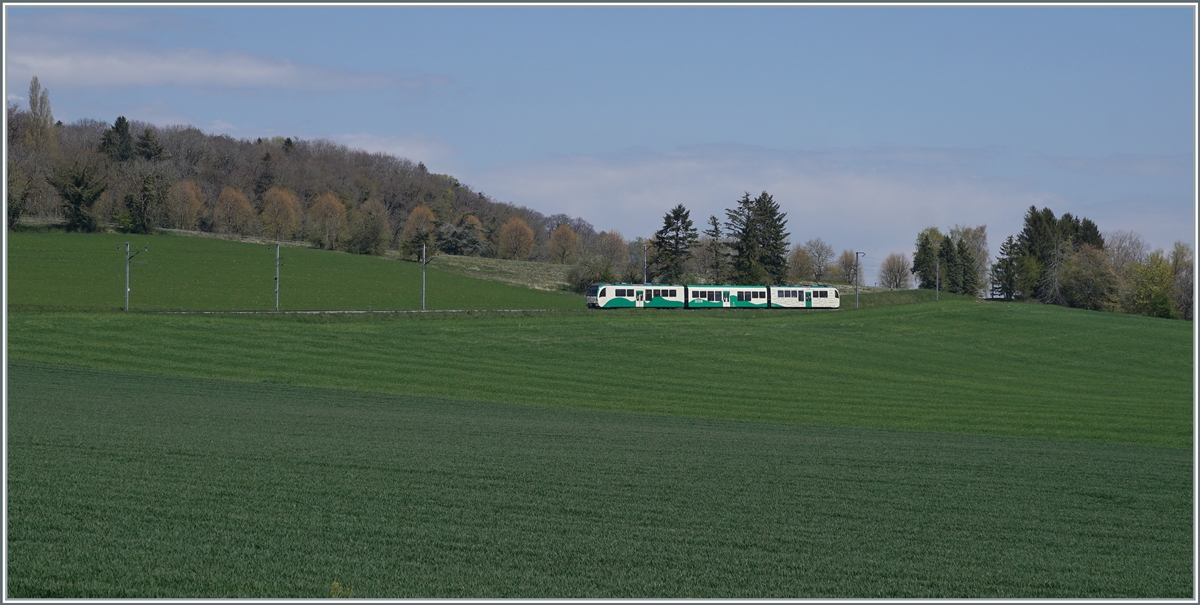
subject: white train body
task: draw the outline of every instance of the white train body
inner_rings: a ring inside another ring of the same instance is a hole
[[[733,285],[703,285],[602,283],[590,285],[586,294],[586,303],[589,308],[772,308],[799,309],[836,309],[840,307],[840,295],[835,287],[824,285],[747,286]]]

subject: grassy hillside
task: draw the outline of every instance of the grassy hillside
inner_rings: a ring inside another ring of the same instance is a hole
[[[50,308],[92,310],[114,310],[124,307],[124,242],[129,241],[132,249],[150,248],[133,259],[131,274],[131,309],[138,310],[188,309],[193,310],[274,310],[275,246],[166,234],[147,236],[111,234],[10,233],[8,249],[8,292],[10,308]],[[421,269],[418,263],[287,246],[283,247],[279,302],[282,309],[420,309]],[[582,297],[562,292],[546,292],[474,279],[431,268],[427,270],[427,309],[539,309],[583,307]]]
[[[1191,325],[1183,322],[1034,305],[947,301],[824,313],[753,310],[635,310],[433,316],[172,316],[38,312],[9,314],[9,354],[11,359],[257,382],[261,381],[422,396],[698,417],[1083,440],[1190,448],[1192,444]]]
[[[327,597],[334,581],[361,597],[995,597],[1187,598],[1192,595],[1191,458],[1187,450],[1085,443],[640,416],[173,377],[10,362],[8,422],[8,597],[56,597]]]

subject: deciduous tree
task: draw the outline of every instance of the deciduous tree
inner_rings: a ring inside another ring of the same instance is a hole
[[[382,254],[387,248],[391,229],[388,221],[386,208],[377,200],[368,200],[361,205],[354,214],[349,222],[349,235],[346,248],[351,252],[359,254]]]
[[[223,187],[212,210],[212,221],[219,231],[224,233],[244,235],[252,234],[254,230],[255,212],[247,197],[239,191],[230,187]]]
[[[29,202],[32,189],[32,185],[29,179],[20,167],[10,164],[8,168],[7,181],[7,227],[10,231],[15,229],[20,218],[24,214]]]
[[[878,282],[881,287],[892,289],[911,289],[911,274],[909,261],[905,253],[892,253],[885,258],[880,268]]]
[[[1070,259],[1063,280],[1063,289],[1067,304],[1072,307],[1103,311],[1116,310],[1117,276],[1111,265],[1109,258],[1103,251],[1095,248],[1088,244],[1080,246]]]
[[[790,279],[797,282],[808,282],[816,280],[815,261],[809,253],[806,246],[798,245],[791,252],[788,259],[789,275]]]
[[[176,183],[170,187],[167,194],[166,209],[168,224],[174,228],[187,230],[196,229],[201,215],[204,209],[203,192],[197,184],[190,180],[183,180]]]
[[[1161,250],[1156,250],[1142,262],[1133,267],[1133,308],[1136,313],[1156,317],[1172,318],[1176,316],[1171,294],[1174,282],[1171,265]]]
[[[52,155],[58,150],[57,139],[55,132],[55,124],[48,96],[48,90],[42,89],[38,79],[35,75],[30,82],[28,103],[30,110],[24,125],[25,134],[24,139],[25,145],[31,149]]]
[[[834,251],[831,246],[818,237],[807,241],[804,245],[804,249],[811,261],[812,278],[818,282],[827,279],[833,271],[833,259]]]
[[[437,220],[432,210],[427,206],[423,204],[413,209],[410,213],[401,232],[399,249],[405,256],[419,260],[422,253],[422,246],[425,246],[427,255],[434,250],[437,238]]]
[[[308,232],[323,249],[336,249],[343,234],[347,232],[348,226],[346,218],[346,209],[343,203],[331,192],[325,192],[316,198],[307,214],[308,226]]]
[[[523,219],[513,216],[500,229],[497,245],[500,258],[523,260],[528,260],[533,251],[535,241],[533,231]]]
[[[1190,245],[1181,241],[1176,241],[1169,256],[1174,278],[1172,297],[1178,316],[1189,321],[1193,319],[1193,291],[1194,269],[1194,254]]]
[[[844,250],[838,258],[836,264],[836,271],[841,281],[852,284],[854,283],[857,267],[857,261],[856,256],[852,250]]]
[[[273,186],[263,194],[263,206],[260,218],[265,236],[276,240],[291,239],[301,225],[302,211],[298,198],[291,191]]]
[[[579,249],[579,238],[573,229],[568,225],[564,223],[558,225],[551,234],[549,242],[550,257],[555,262],[561,264],[570,264],[578,261]]]

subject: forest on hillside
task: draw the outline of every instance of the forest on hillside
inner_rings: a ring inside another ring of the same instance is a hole
[[[89,118],[66,124],[53,119],[48,94],[33,78],[28,109],[8,104],[8,226],[12,230],[24,216],[61,221],[67,229],[81,231],[108,229],[145,233],[158,228],[187,229],[286,240],[304,240],[325,248],[376,254],[392,249],[420,253],[414,242],[427,242],[436,252],[542,260],[550,260],[550,235],[561,225],[567,225],[584,245],[597,235],[586,221],[563,214],[547,216],[535,210],[496,200],[449,175],[430,173],[422,163],[386,154],[357,150],[326,140],[304,140],[281,136],[253,141],[204,132],[192,126],[157,126],[120,116],[112,124]],[[522,242],[503,241],[506,232]]]

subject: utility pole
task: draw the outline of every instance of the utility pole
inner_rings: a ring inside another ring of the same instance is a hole
[[[935,301],[940,300],[940,257],[936,258],[935,271]]]
[[[426,267],[427,263],[426,252],[426,244],[422,243],[422,285],[421,306],[421,310],[424,311],[426,307]]]
[[[131,256],[130,251],[130,242],[125,242],[125,294],[125,309],[126,313],[129,309],[130,279],[130,271],[131,259],[138,254],[148,251],[148,248],[144,248],[143,250],[134,252]]]
[[[856,305],[856,309],[860,308],[859,307],[859,277],[861,272],[860,268],[859,257],[866,254],[863,252],[855,252],[856,262],[855,271]]]
[[[644,258],[643,283],[644,286],[648,280],[647,268],[648,268],[647,258],[647,254],[648,244],[643,244]]]
[[[276,246],[275,282],[275,310],[277,313],[280,309],[279,302],[280,271],[280,245],[277,241]]]

